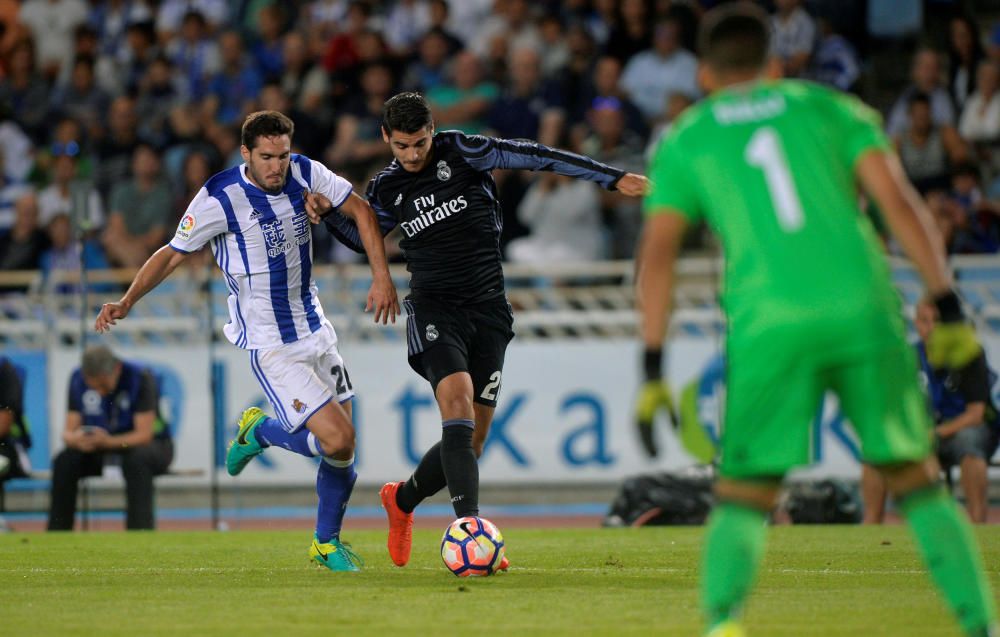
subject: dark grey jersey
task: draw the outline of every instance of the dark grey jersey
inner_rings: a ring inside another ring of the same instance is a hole
[[[532,142],[466,135],[455,130],[434,134],[431,158],[426,167],[418,173],[409,172],[394,161],[371,180],[366,193],[384,234],[398,226],[402,233],[401,246],[411,275],[410,285],[412,296],[426,296],[454,303],[474,303],[502,296],[504,291],[500,244],[502,216],[491,171],[495,169],[546,170],[593,181],[611,190],[625,173],[585,157]],[[327,228],[347,245],[358,251],[363,250],[356,226],[341,214],[333,213],[326,217]]]

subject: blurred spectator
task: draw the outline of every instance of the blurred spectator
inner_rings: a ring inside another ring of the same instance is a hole
[[[972,19],[963,15],[951,19],[949,29],[948,51],[949,65],[949,82],[948,87],[957,109],[961,111],[967,98],[975,91],[977,84],[977,69],[980,63],[985,57],[984,49],[981,41],[978,27]]]
[[[151,62],[145,75],[140,81],[135,105],[139,128],[138,132],[141,138],[162,147],[169,141],[170,130],[168,121],[170,113],[176,105],[187,99],[186,89],[181,78],[175,74],[172,65],[165,56],[159,56]]]
[[[860,75],[860,63],[856,50],[850,42],[836,31],[831,20],[821,16],[817,21],[820,38],[812,64],[812,76],[817,81],[834,87],[844,91],[849,91],[858,79]]]
[[[332,125],[332,113],[326,101],[330,89],[328,77],[322,68],[310,58],[306,40],[300,33],[293,31],[284,35],[283,48],[284,70],[280,79],[282,89],[297,109],[309,115],[326,126]]]
[[[965,102],[959,124],[959,133],[963,139],[976,143],[990,144],[1000,141],[1000,94],[998,90],[1000,86],[1000,69],[992,60],[986,60],[980,63],[976,75],[976,89]]]
[[[0,237],[4,236],[15,224],[15,214],[16,201],[27,193],[33,193],[33,188],[27,182],[9,176],[3,171],[2,154],[0,154]]]
[[[950,247],[950,252],[964,254],[992,254],[997,252],[1000,247],[1000,210],[984,197],[981,187],[979,171],[975,165],[965,163],[956,166],[951,179],[951,199],[956,204]]]
[[[242,35],[235,31],[226,31],[219,37],[219,44],[223,68],[210,80],[204,104],[205,114],[223,124],[233,124],[242,122],[246,115],[255,110],[255,101],[263,83],[261,76],[244,52]]]
[[[541,82],[539,53],[533,48],[515,49],[510,56],[509,83],[503,87],[500,96],[494,103],[487,118],[490,127],[499,137],[534,139],[545,145],[554,146],[560,137],[565,118],[561,98],[555,85]]]
[[[956,121],[955,110],[948,90],[944,87],[939,56],[936,50],[925,48],[917,51],[914,56],[911,71],[912,84],[903,91],[894,104],[888,118],[887,131],[891,136],[901,135],[909,125],[910,100],[913,95],[923,92],[930,101],[932,122],[936,125],[954,126]]]
[[[80,153],[80,145],[74,141],[64,145],[60,143],[54,144],[50,150],[52,156],[51,183],[38,194],[39,225],[45,227],[59,214],[68,215],[83,232],[88,233],[102,227],[104,220],[104,212],[99,195],[89,180],[81,179],[78,172],[78,164]]]
[[[465,44],[484,60],[498,47],[507,52],[523,49],[531,49],[538,53],[542,50],[543,44],[540,32],[533,19],[532,8],[527,0],[499,0],[494,3],[493,13],[474,30],[475,35]]]
[[[124,267],[140,267],[167,239],[167,223],[171,218],[172,200],[168,184],[160,177],[161,165],[159,156],[153,148],[146,144],[140,144],[135,149],[132,162],[132,179],[116,185],[112,191],[109,203],[110,214],[107,225],[101,237],[101,242],[111,262]]]
[[[37,49],[37,63],[40,70],[49,80],[54,79],[62,66],[72,54],[73,33],[77,26],[84,24],[87,20],[88,12],[86,3],[81,0],[26,0],[21,7],[19,19],[30,30]]]
[[[88,24],[78,26],[74,32],[73,52],[64,65],[56,82],[56,88],[70,85],[77,60],[82,57],[93,60],[94,81],[98,87],[110,97],[118,94],[121,90],[121,85],[118,77],[119,69],[118,62],[127,56],[124,37],[122,41],[122,52],[114,55],[104,53],[98,31]]]
[[[327,154],[328,161],[333,168],[353,181],[364,181],[381,165],[392,159],[391,150],[383,140],[381,129],[383,104],[393,93],[393,77],[387,66],[376,63],[366,68],[361,77],[362,93],[349,99],[345,105],[337,122],[334,142]]]
[[[543,17],[538,25],[542,43],[541,54],[541,65],[542,75],[547,78],[555,76],[559,72],[567,65],[570,55],[570,51],[566,40],[564,26],[558,15],[550,13]]]
[[[203,15],[212,32],[227,22],[229,7],[227,0],[163,0],[159,5],[155,27],[160,42],[169,42],[180,28],[184,17],[188,12],[195,11]]]
[[[776,11],[771,20],[773,32],[772,48],[774,54],[782,63],[785,75],[789,77],[797,77],[803,75],[807,69],[816,43],[816,25],[809,13],[801,6],[801,0],[775,0]]]
[[[98,164],[95,179],[98,190],[105,196],[110,193],[112,187],[128,175],[133,151],[140,140],[137,128],[138,123],[135,102],[131,97],[119,96],[112,101],[107,119],[108,127],[107,133],[95,147]]]
[[[116,94],[126,93],[134,94],[150,65],[160,56],[152,21],[132,23],[128,26],[126,32],[126,45],[123,57],[118,60],[117,78],[121,88]]]
[[[658,23],[654,31],[653,48],[635,55],[626,65],[622,75],[621,84],[626,92],[648,121],[654,120],[662,114],[669,94],[679,92],[693,98],[698,96],[697,76],[697,61],[694,55],[680,46],[678,22],[671,17]]]
[[[909,112],[908,116],[909,126],[903,134],[896,136],[895,141],[902,163],[907,175],[917,188],[922,191],[947,183],[950,167],[967,159],[967,149],[953,127],[939,125],[932,120],[930,98],[922,93],[916,93],[910,99]]]
[[[27,477],[31,467],[26,453],[31,446],[31,437],[24,414],[24,390],[21,375],[10,359],[0,355],[0,489],[3,489],[2,483],[12,478]]]
[[[427,92],[445,83],[446,77],[446,65],[449,60],[449,42],[444,32],[439,29],[432,29],[425,34],[420,42],[418,49],[418,56],[407,66],[402,83],[404,89],[422,92]]]
[[[346,20],[349,7],[353,4],[351,0],[315,0],[308,4],[302,14],[303,26],[310,32],[310,36],[321,39],[325,42],[339,31]]]
[[[427,99],[431,106],[436,127],[442,130],[455,129],[470,134],[480,134],[486,127],[485,117],[498,94],[498,89],[494,84],[483,81],[480,61],[471,51],[463,51],[452,60],[450,74],[452,80],[443,85],[432,88],[426,92]]]
[[[69,214],[59,213],[46,226],[48,247],[42,254],[40,260],[40,268],[44,280],[51,290],[63,294],[75,294],[80,292],[81,286],[73,280],[83,267],[90,271],[108,268],[108,263],[97,242],[85,236],[80,241],[74,240],[73,225]],[[107,285],[100,285],[89,288],[96,291],[106,289]],[[65,276],[68,281],[60,281]]]
[[[204,131],[205,138],[211,143],[222,159],[222,168],[228,168],[242,164],[243,160],[240,151],[241,144],[239,127],[222,125],[212,122]]]
[[[0,105],[10,109],[10,114],[31,138],[37,141],[43,139],[49,108],[49,88],[44,78],[36,72],[33,40],[25,39],[18,43],[11,51],[5,65],[8,74],[0,80]]]
[[[41,256],[48,246],[47,234],[38,226],[38,214],[37,199],[33,193],[27,192],[19,197],[14,204],[14,220],[9,232],[0,236],[0,270],[33,270],[40,268]]]
[[[652,21],[648,3],[644,0],[622,0],[618,14],[604,47],[604,53],[620,60],[623,64],[627,64],[630,59],[641,52],[649,49],[653,42]]]
[[[329,73],[334,73],[356,65],[359,61],[356,40],[363,31],[367,29],[368,21],[371,16],[371,6],[366,2],[355,1],[350,3],[345,17],[342,22],[342,27],[336,30],[336,34],[329,40],[322,61],[324,67]]]
[[[79,55],[74,62],[69,82],[53,91],[51,102],[51,107],[61,115],[75,119],[84,127],[90,136],[95,137],[101,133],[103,119],[107,114],[111,98],[95,81],[95,59],[86,55]]]
[[[967,148],[953,127],[936,125],[931,118],[930,100],[925,94],[917,93],[911,97],[908,117],[910,124],[904,134],[895,137],[894,140],[906,173],[917,188],[922,192],[947,185],[951,167],[967,159]]]
[[[627,172],[641,172],[645,164],[643,156],[643,139],[625,128],[625,118],[620,102],[614,97],[600,97],[595,99],[586,117],[593,133],[581,144],[581,153],[603,163],[616,166]],[[612,258],[631,258],[641,224],[640,206],[635,200],[625,197],[614,191],[601,191],[600,195],[608,224],[613,229],[613,242],[610,250]]]
[[[592,75],[579,101],[574,100],[569,116],[572,122],[583,122],[590,107],[598,97],[616,98],[620,104],[625,120],[626,128],[635,134],[644,135],[649,130],[642,113],[630,99],[622,87],[621,81],[622,73],[622,66],[618,59],[610,56],[601,56],[594,66]]]
[[[258,37],[254,42],[251,51],[256,64],[257,68],[265,80],[271,80],[279,78],[283,71],[283,37],[287,27],[287,14],[284,8],[279,4],[269,4],[262,7],[258,13]]]
[[[181,173],[181,182],[180,187],[176,189],[177,195],[174,199],[173,213],[167,224],[167,227],[174,227],[180,220],[190,203],[208,180],[216,171],[213,165],[213,160],[209,153],[197,149],[188,152],[183,161]]]
[[[7,57],[16,43],[30,36],[30,32],[25,25],[18,21],[21,2],[17,0],[0,0],[0,59]]]
[[[101,475],[106,456],[115,456],[120,463],[126,483],[126,528],[131,529],[152,529],[154,525],[154,500],[153,477],[166,471],[173,457],[173,449],[168,426],[158,414],[159,392],[156,379],[150,371],[134,363],[118,359],[106,346],[95,346],[84,351],[81,367],[74,371],[69,382],[69,400],[62,440],[66,446],[53,460],[51,505],[48,523],[48,530],[73,530],[78,480],[83,477]]]
[[[530,229],[530,235],[512,240],[507,246],[506,253],[509,260],[518,263],[542,264],[561,263],[585,263],[603,258],[604,231],[602,227],[599,188],[593,183],[544,171],[528,189],[517,210],[518,219]]]
[[[426,0],[396,0],[387,13],[383,28],[384,38],[391,54],[401,57],[409,56],[423,36],[431,26],[430,8]]]
[[[269,110],[281,112],[290,118],[294,122],[295,132],[292,147],[293,151],[310,156],[320,156],[324,149],[330,133],[329,129],[318,122],[315,118],[293,106],[287,95],[277,83],[270,83],[265,85],[261,92],[259,100],[261,110]]]
[[[179,37],[174,37],[166,46],[166,54],[173,63],[179,76],[188,83],[187,92],[191,99],[197,100],[204,97],[208,80],[220,72],[222,64],[218,46],[209,36],[208,25],[203,15],[196,11],[189,11],[184,16],[181,23]]]
[[[448,0],[431,0],[428,2],[429,12],[429,24],[425,32],[432,30],[440,30],[443,34],[448,43],[449,52],[453,54],[464,48],[463,41],[452,31],[450,19],[451,15]]]
[[[145,2],[129,0],[105,0],[101,2],[92,2],[88,18],[88,26],[93,29],[100,44],[100,49],[99,53],[116,59],[125,53],[125,36],[128,25],[139,22],[149,22],[153,20],[153,14]]]
[[[566,34],[567,46],[569,57],[565,66],[553,81],[558,87],[558,91],[564,98],[566,106],[566,116],[568,125],[572,126],[582,121],[587,102],[586,96],[590,94],[593,88],[593,76],[597,59],[595,42],[589,32],[581,25],[577,24],[569,27]]]
[[[465,46],[469,45],[474,38],[478,29],[489,17],[493,12],[498,0],[448,0],[449,17],[447,26],[449,31],[463,40]]]
[[[5,180],[17,183],[27,181],[34,159],[33,146],[31,141],[16,121],[12,119],[11,114],[0,101],[0,167]]]
[[[51,183],[53,166],[57,154],[76,153],[76,172],[77,178],[86,179],[92,179],[94,175],[94,163],[88,152],[85,133],[79,122],[71,117],[64,117],[57,121],[53,128],[51,138],[48,145],[39,147],[35,154],[35,161],[28,180],[40,189]]]

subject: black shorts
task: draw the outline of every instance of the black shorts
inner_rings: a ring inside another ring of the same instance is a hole
[[[408,359],[411,367],[429,382],[434,390],[442,379],[456,372],[468,372],[473,380],[474,402],[495,408],[500,389],[506,347],[514,335],[512,309],[505,297],[500,298],[471,305],[454,305],[424,298],[410,298],[403,302],[407,316]]]

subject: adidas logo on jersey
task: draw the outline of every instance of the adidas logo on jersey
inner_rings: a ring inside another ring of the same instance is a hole
[[[253,210],[251,214],[249,216],[249,220],[252,221],[256,221],[260,219],[261,216],[262,218],[262,213],[256,210]]]
[[[398,206],[402,203],[403,197],[402,193],[399,193],[396,198],[393,205]]]

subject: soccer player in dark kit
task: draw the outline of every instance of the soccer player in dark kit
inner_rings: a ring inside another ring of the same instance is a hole
[[[385,234],[399,225],[402,233],[401,244],[410,274],[410,294],[405,301],[409,365],[432,385],[442,420],[442,438],[425,453],[409,480],[386,484],[379,493],[389,519],[388,550],[395,565],[404,566],[410,558],[413,510],[421,501],[447,486],[457,518],[479,515],[479,475],[477,462],[491,424],[501,385],[505,350],[514,333],[512,309],[505,296],[500,243],[502,220],[492,169],[545,170],[592,181],[628,196],[641,196],[648,190],[648,179],[571,153],[523,140],[506,140],[451,131],[435,132],[430,108],[422,95],[410,92],[396,95],[384,103],[382,135],[396,159],[371,180],[366,194]],[[306,208],[314,222],[324,219],[330,232],[351,248],[362,249],[357,229],[348,218],[332,212],[326,198],[314,195]],[[505,558],[499,569],[508,567]]]

